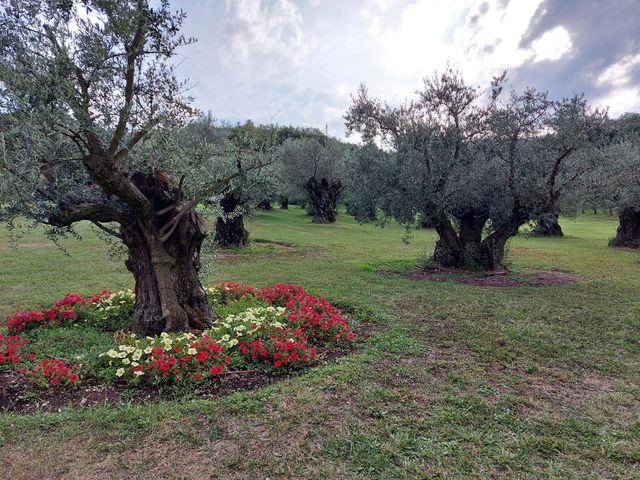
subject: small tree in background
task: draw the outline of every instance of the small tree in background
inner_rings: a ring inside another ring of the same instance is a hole
[[[370,97],[363,85],[346,116],[348,133],[359,132],[366,142],[379,141],[386,149],[385,155],[373,148],[363,149],[354,157],[357,171],[352,177],[369,176],[368,187],[360,189],[358,215],[363,220],[371,219],[373,203],[386,214],[406,224],[412,224],[419,218],[428,218],[439,235],[433,258],[442,265],[478,269],[493,269],[503,264],[506,240],[516,235],[522,225],[556,210],[563,192],[570,190],[577,179],[592,169],[607,129],[607,114],[591,108],[581,96],[554,102],[530,87],[519,93],[514,91],[503,101],[502,92],[505,75],[495,78],[487,92],[486,101],[479,89],[467,85],[458,73],[448,71],[441,75],[426,79],[417,99],[395,108]]]
[[[198,277],[201,247],[207,234],[203,217],[194,207],[205,202],[212,203],[228,182],[241,176],[244,172],[219,170],[212,151],[185,152],[169,133],[182,126],[192,113],[185,83],[177,80],[171,60],[177,48],[191,42],[178,34],[185,14],[171,13],[166,0],[153,8],[146,0],[56,1],[25,0],[20,2],[5,2],[0,17],[0,87],[4,127],[0,171],[2,218],[9,221],[23,216],[50,227],[48,233],[53,237],[72,231],[72,225],[85,219],[124,243],[129,253],[126,265],[135,278],[136,305],[132,328],[138,334],[206,328],[215,318]]]
[[[303,191],[307,199],[307,207],[314,223],[332,223],[336,221],[337,207],[337,202],[344,189],[344,179],[343,164],[346,147],[336,140],[324,137],[321,142],[313,138],[287,139],[280,149],[279,155],[280,175],[289,188],[288,196],[296,196]]]

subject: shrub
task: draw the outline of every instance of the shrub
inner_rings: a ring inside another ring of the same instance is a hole
[[[126,289],[102,297],[90,307],[84,309],[79,315],[78,319],[83,321],[95,328],[102,331],[109,332],[115,332],[126,328],[131,324],[134,311],[135,299],[135,295],[131,289]]]
[[[286,307],[291,312],[287,315],[287,319],[294,325],[303,330],[311,340],[318,342],[323,342],[351,340],[355,337],[341,311],[328,303],[324,297],[316,297],[307,294],[296,296],[287,301]]]
[[[28,381],[33,384],[44,388],[49,388],[54,387],[58,388],[67,386],[79,382],[79,375],[76,369],[78,367],[67,365],[64,361],[57,359],[47,359],[37,362],[33,368],[29,370],[25,368],[20,372],[26,374]]]
[[[218,320],[214,326],[206,332],[227,349],[237,346],[241,341],[245,342],[250,341],[272,331],[276,328],[281,328],[285,326],[285,308],[269,306],[265,307],[250,308],[236,315],[229,315],[223,320]]]
[[[247,342],[241,342],[239,348],[243,356],[248,362],[252,362],[262,367],[275,368],[290,369],[301,366],[307,366],[315,362],[316,358],[316,350],[308,347],[306,337],[301,330],[282,329],[279,326],[274,332],[266,337]]]
[[[22,355],[22,350],[29,342],[29,340],[18,335],[6,336],[0,333],[0,369],[5,368],[15,368],[25,359]],[[27,358],[33,360],[35,356],[28,355]]]
[[[102,360],[102,369],[101,376],[113,379],[120,379],[131,382],[145,381],[152,384],[171,383],[187,380],[193,380],[198,381],[206,377],[216,376],[222,374],[230,360],[224,353],[224,348],[206,335],[198,337],[191,333],[173,334],[163,333],[159,336],[139,338],[134,335],[127,336],[122,343],[116,349],[112,349],[99,355]]]
[[[263,287],[259,290],[258,297],[263,298],[271,305],[277,305],[275,306],[285,307],[287,302],[292,298],[302,295],[307,295],[302,286],[291,284],[275,284]]]
[[[258,296],[265,299],[270,305],[277,305],[285,307],[288,313],[287,317],[293,328],[300,328],[305,332],[309,339],[315,342],[338,341],[351,340],[355,337],[341,311],[327,302],[324,297],[316,297],[305,292],[304,287],[293,284],[275,284],[260,289]]]
[[[254,296],[255,292],[254,288],[252,286],[231,282],[222,282],[217,285],[212,286],[209,290],[211,302],[225,305],[226,304],[239,300],[246,297],[250,297]]]
[[[67,294],[60,300],[55,301],[53,307],[43,309],[39,311],[22,311],[6,317],[6,327],[9,333],[28,332],[37,328],[44,328],[50,326],[59,326],[65,323],[77,320],[78,312],[84,309],[88,305],[92,305],[111,293],[107,291],[103,291],[98,295],[85,297],[81,294]]]

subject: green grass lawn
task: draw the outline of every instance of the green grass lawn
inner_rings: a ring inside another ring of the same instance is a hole
[[[509,263],[514,270],[558,269],[580,277],[576,285],[498,288],[420,281],[375,273],[379,266],[409,266],[434,246],[433,231],[416,231],[410,244],[401,243],[403,229],[361,226],[342,213],[336,225],[314,225],[299,208],[262,212],[247,224],[252,238],[259,241],[246,251],[219,255],[204,284],[226,280],[258,284],[296,282],[369,320],[374,325],[356,353],[271,386],[214,399],[181,398],[156,404],[104,406],[81,410],[70,406],[59,413],[28,416],[0,413],[0,478],[32,478],[313,479],[416,479],[509,478],[564,479],[640,478],[640,253],[606,247],[617,226],[615,217],[587,215],[562,221],[565,239],[516,238],[509,245]],[[0,312],[5,314],[17,309],[40,307],[69,291],[93,292],[133,285],[123,263],[108,258],[106,246],[86,227],[81,229],[83,241],[65,241],[69,256],[35,235],[14,251],[0,238]],[[275,247],[265,241],[285,242]]]

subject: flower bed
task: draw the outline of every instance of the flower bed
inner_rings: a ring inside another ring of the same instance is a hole
[[[70,293],[43,310],[18,312],[6,318],[6,334],[0,334],[0,370],[12,370],[22,375],[27,382],[40,388],[57,389],[79,385],[83,382],[143,384],[156,386],[166,384],[203,384],[235,372],[261,372],[265,375],[305,368],[316,363],[321,356],[342,344],[348,344],[354,337],[351,327],[343,313],[324,298],[310,295],[299,285],[279,284],[258,288],[237,283],[223,282],[208,289],[209,301],[220,317],[209,330],[199,333],[162,334],[155,337],[138,337],[125,331],[133,315],[135,299],[133,292],[127,290],[113,293],[105,291],[93,296]],[[58,339],[69,339],[60,350],[55,347]]]

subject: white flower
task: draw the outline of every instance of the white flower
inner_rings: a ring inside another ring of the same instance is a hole
[[[197,351],[195,348],[191,347],[187,350],[187,354],[190,355],[194,355],[198,352]]]
[[[134,375],[138,377],[145,374],[144,373],[143,371],[136,371],[135,370]]]
[[[144,349],[144,353],[146,354],[150,354],[152,351],[152,347],[148,346],[148,347]]]
[[[109,357],[114,358],[116,358],[118,356],[118,352],[112,349],[106,353]]]
[[[130,362],[129,358],[124,358],[122,361],[123,364],[128,365]]]
[[[136,361],[140,359],[142,355],[142,350],[138,349],[133,353],[132,358],[135,362]]]
[[[120,377],[125,373],[125,369],[123,368],[119,368],[116,372],[115,376]]]

